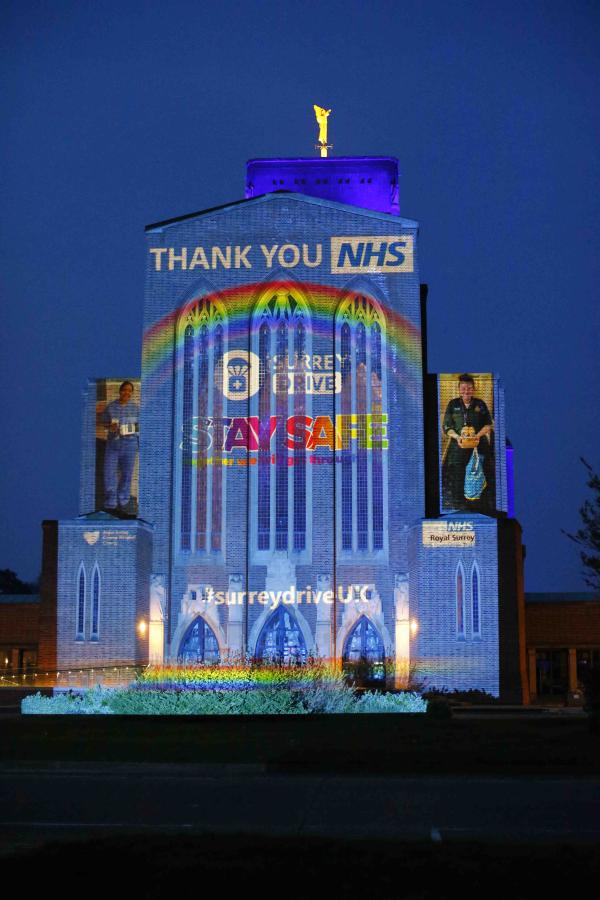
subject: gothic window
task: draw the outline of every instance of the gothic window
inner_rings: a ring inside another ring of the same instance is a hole
[[[256,657],[263,660],[282,662],[283,664],[302,663],[306,662],[307,654],[306,643],[298,622],[290,610],[280,605],[272,614],[265,624],[259,636],[256,647]]]
[[[456,623],[456,633],[458,637],[465,637],[465,584],[464,571],[461,563],[459,564],[456,571],[455,582]]]
[[[361,616],[350,631],[345,643],[342,656],[345,667],[351,671],[355,668],[356,664],[367,663],[369,668],[368,676],[372,679],[382,679],[384,675],[384,658],[385,654],[383,642],[378,631],[371,621],[365,616]]]
[[[253,467],[255,505],[252,514],[255,518],[257,551],[284,551],[297,555],[306,552],[307,536],[308,457],[303,431],[296,426],[291,434],[286,430],[289,417],[303,417],[310,414],[304,381],[307,357],[310,353],[310,318],[307,305],[294,290],[285,288],[271,291],[260,300],[253,315],[252,330],[253,347],[260,364],[258,393],[251,400],[251,412],[258,417],[259,424],[257,465]],[[272,420],[277,423],[273,435],[271,425]]]
[[[204,618],[198,617],[192,623],[187,630],[182,641],[178,659],[183,664],[207,663],[206,664],[218,663],[220,658],[218,642],[215,634]]]
[[[223,385],[223,359],[226,341],[226,316],[224,306],[218,301],[199,297],[186,307],[179,321],[178,336],[179,371],[178,376],[178,413],[180,428],[177,445],[179,510],[178,550],[192,554],[214,554],[222,551],[224,513],[224,475],[222,460],[224,402]]]
[[[84,640],[85,618],[85,608],[86,580],[85,569],[82,562],[78,570],[77,581],[77,585],[76,624],[76,640]]]
[[[341,499],[340,530],[341,552],[349,554],[366,554],[383,551],[386,543],[384,529],[387,501],[385,486],[387,477],[386,438],[382,433],[383,421],[379,418],[387,413],[386,403],[384,354],[385,346],[385,320],[382,310],[372,299],[359,295],[354,295],[342,302],[336,317],[337,363],[341,378],[340,392],[337,396],[337,413],[342,423],[338,430],[342,445],[338,453],[336,465],[339,495]],[[372,415],[372,440],[367,440],[365,415]]]
[[[98,565],[95,564],[92,575],[92,595],[90,636],[92,640],[98,640],[99,634],[100,591],[100,574]]]
[[[471,578],[471,600],[472,622],[472,634],[475,636],[481,636],[480,606],[480,580],[478,568],[474,563]]]

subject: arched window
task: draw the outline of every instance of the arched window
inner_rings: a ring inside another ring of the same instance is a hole
[[[222,552],[225,496],[222,457],[224,405],[223,374],[223,358],[226,347],[226,315],[224,305],[216,299],[197,298],[185,307],[178,324],[178,436],[176,448],[178,465],[178,475],[176,485],[178,517],[178,550],[186,553],[205,555]]]
[[[344,645],[342,657],[345,668],[350,671],[354,670],[358,664],[367,664],[368,672],[364,673],[371,679],[379,680],[385,677],[384,662],[385,653],[383,641],[378,631],[371,621],[365,616],[361,616],[355,624],[349,634]]]
[[[99,634],[100,591],[100,572],[97,562],[93,568],[92,579],[92,593],[91,616],[91,621],[90,636],[91,640],[98,640]]]
[[[481,636],[480,604],[480,578],[477,564],[474,563],[471,578],[471,614],[472,632],[473,636]]]
[[[465,584],[464,571],[461,563],[459,564],[456,571],[455,582],[456,621],[456,632],[458,637],[465,637]]]
[[[307,494],[310,488],[308,458],[303,429],[295,427],[291,435],[287,430],[288,418],[310,415],[310,399],[307,395],[303,375],[306,371],[306,358],[310,356],[310,316],[307,303],[295,289],[287,288],[268,291],[259,301],[252,318],[252,343],[260,368],[257,393],[251,398],[251,409],[259,423],[257,466],[253,466],[254,515],[256,532],[255,552],[284,551],[296,555],[303,555],[307,548]],[[272,420],[277,422],[273,438],[271,426]]]
[[[382,310],[372,298],[356,294],[342,301],[336,316],[336,360],[341,378],[340,393],[335,397],[342,448],[337,454],[336,474],[341,502],[339,515],[340,551],[348,555],[380,553],[388,549],[384,525],[387,515],[387,440],[382,429],[387,433],[386,376],[384,363],[385,345],[385,318]],[[366,415],[371,415],[371,435],[367,436]]]
[[[215,634],[204,618],[198,617],[192,623],[187,630],[181,643],[179,659],[182,664],[212,663],[218,663],[220,658],[218,642]]]
[[[280,605],[272,614],[264,625],[257,642],[255,655],[259,659],[282,662],[286,664],[295,663],[302,663],[306,662],[307,652],[306,643],[298,622],[289,609]]]
[[[76,605],[76,640],[85,640],[85,608],[86,586],[86,577],[84,565],[81,563],[78,571],[76,593],[77,600]]]

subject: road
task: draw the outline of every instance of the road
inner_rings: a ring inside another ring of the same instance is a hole
[[[272,774],[258,766],[209,767],[154,765],[92,765],[72,763],[38,767],[6,764],[0,768],[0,835],[3,839],[4,851],[57,839],[135,832],[235,833],[422,840],[441,842],[456,840],[589,843],[600,840],[600,778],[547,777],[357,776]]]

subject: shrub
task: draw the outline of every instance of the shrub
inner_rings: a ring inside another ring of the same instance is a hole
[[[69,714],[109,714],[113,711],[110,707],[110,698],[113,692],[98,686],[82,693],[76,692],[70,692],[60,693],[53,696],[45,696],[38,692],[23,699],[21,705],[22,714],[52,715]]]
[[[422,713],[427,711],[427,702],[419,695],[413,692],[386,693],[380,692],[366,692],[355,702],[354,711],[360,713]]]
[[[317,682],[334,681],[339,677],[337,670],[321,660],[309,659],[305,665],[266,662],[255,660],[240,660],[234,659],[221,664],[207,665],[174,665],[149,667],[141,671],[137,676],[133,686],[141,690],[238,690],[280,688],[292,690],[306,688]]]
[[[431,717],[440,720],[448,720],[452,718],[452,711],[450,701],[442,697],[435,697],[428,700],[426,712]]]
[[[279,666],[251,667],[247,665],[228,667],[169,667],[146,671],[127,689],[118,689],[97,687],[82,693],[62,693],[50,698],[38,694],[25,698],[22,703],[22,713],[27,714],[103,714],[136,715],[271,715],[388,712],[424,712],[428,704],[415,692],[385,693],[381,691],[365,692],[359,699],[339,669],[318,662],[309,666]]]
[[[343,713],[352,712],[356,701],[354,692],[350,686],[346,684],[344,677],[339,671],[332,675],[318,680],[301,691],[302,702],[307,712],[312,713]]]
[[[458,704],[462,703],[480,705],[491,705],[500,703],[499,698],[495,697],[483,690],[476,689],[464,690],[455,689],[451,691],[447,689],[440,689],[432,688],[424,692],[425,698],[431,700],[438,699],[442,699],[452,703]]]
[[[386,660],[382,660],[372,661],[362,657],[357,660],[348,661],[344,662],[343,670],[346,681],[353,687],[358,688],[380,690],[384,690],[386,683],[386,674],[389,669]]]
[[[261,690],[192,691],[186,690],[127,690],[115,691],[110,700],[111,712],[123,715],[260,715],[296,714],[305,712],[300,699],[298,692],[281,689]]]
[[[82,698],[78,695],[68,694],[62,694],[54,696],[45,696],[38,692],[24,698],[21,703],[21,710],[23,714],[47,715],[72,714],[81,713]]]

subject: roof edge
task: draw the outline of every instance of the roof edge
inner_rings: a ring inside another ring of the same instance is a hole
[[[418,228],[418,221],[377,211],[299,193],[282,190],[257,196],[252,198],[242,199],[221,205],[172,218],[145,226],[146,233],[161,229],[202,216],[217,213],[222,213],[239,207],[244,204],[255,204],[282,200],[305,203],[331,208],[335,208],[370,218],[397,223],[406,228]]]

